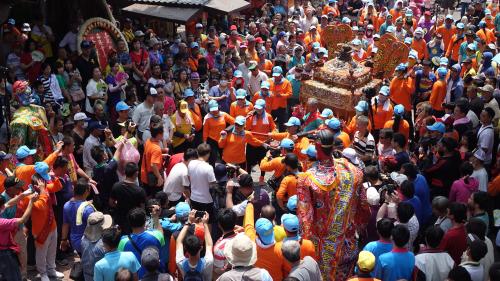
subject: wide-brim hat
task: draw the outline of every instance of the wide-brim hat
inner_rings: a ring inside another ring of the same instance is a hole
[[[224,254],[229,262],[233,267],[240,266],[246,267],[247,266],[254,265],[257,259],[257,248],[255,242],[243,233],[237,235],[232,239],[226,242],[224,250]]]
[[[92,242],[98,241],[102,236],[102,234],[103,230],[111,227],[112,225],[112,219],[110,215],[104,215],[103,213],[99,212],[95,212],[91,214],[87,220],[87,225],[85,229],[84,234],[87,239]]]

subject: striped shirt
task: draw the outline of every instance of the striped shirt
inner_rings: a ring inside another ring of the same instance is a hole
[[[373,154],[375,149],[375,142],[374,138],[369,132],[367,136],[360,136],[360,134],[358,130],[354,135],[354,142],[353,140],[352,146],[356,151],[359,157],[367,154]]]
[[[57,79],[54,77],[56,76],[51,74],[47,79],[44,75],[43,77],[43,75],[39,77],[39,81],[41,81],[43,85],[44,89],[44,93],[43,100],[44,104],[54,103],[55,101],[54,97],[52,93],[51,87],[52,79]]]

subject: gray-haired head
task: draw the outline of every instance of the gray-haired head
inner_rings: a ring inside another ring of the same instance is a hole
[[[286,260],[292,264],[300,261],[300,245],[298,241],[292,240],[288,240],[283,243],[282,248],[282,253]]]

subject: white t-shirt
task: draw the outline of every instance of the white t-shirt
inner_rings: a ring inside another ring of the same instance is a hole
[[[484,167],[478,170],[474,170],[471,176],[472,177],[473,177],[479,181],[479,191],[482,191],[487,192],[488,179],[488,175],[486,170]]]
[[[213,266],[213,256],[212,251],[206,251],[204,259],[205,259],[205,263],[202,272],[203,280],[212,280]],[[185,274],[183,267],[183,262],[187,259],[182,251],[176,251],[176,262],[177,266],[181,272],[181,273],[184,278]],[[190,264],[188,265],[193,269],[197,267]]]
[[[248,75],[248,82],[249,80],[248,86],[249,94],[252,98],[257,91],[260,91],[261,87],[261,82],[269,80],[268,79],[268,77],[265,72],[259,71],[259,75],[258,73],[257,76],[253,76],[251,72]]]
[[[104,97],[105,91],[99,90],[97,88],[97,84],[100,83],[105,84],[105,83],[102,79],[98,81],[93,80],[95,79],[90,79],[87,84],[86,89],[86,93],[87,97],[86,102],[86,111],[90,113],[94,113],[92,104],[90,101],[90,97],[102,99]]]
[[[133,114],[132,119],[135,124],[137,124],[138,128],[137,128],[140,132],[144,132],[145,130],[149,128],[151,115],[152,116],[154,114],[153,110],[153,106],[149,107],[143,102],[136,107]]]
[[[204,161],[198,160],[191,160],[188,166],[188,173],[189,181],[191,188],[191,197],[190,199],[199,203],[212,203],[213,201],[210,192],[210,183],[216,182],[216,180],[213,168],[210,164]]]
[[[481,150],[477,151],[483,154],[484,159],[484,163],[486,164],[490,164],[492,160],[493,149],[494,141],[494,130],[492,125],[484,126],[483,124],[479,129],[477,134],[477,138],[478,140],[477,147]]]
[[[163,191],[167,193],[169,201],[176,201],[180,199],[184,190],[184,186],[189,186],[188,173],[188,169],[184,162],[181,162],[174,165],[165,181]]]

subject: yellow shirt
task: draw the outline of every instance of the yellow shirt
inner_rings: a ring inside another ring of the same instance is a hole
[[[188,111],[184,119],[180,120],[177,123],[177,114],[173,114],[171,117],[172,122],[173,126],[173,131],[176,132],[183,134],[191,134],[194,124],[193,124],[191,116],[191,112]],[[183,138],[181,138],[174,135],[172,138],[172,144],[175,148],[176,147],[183,143],[186,140]]]

